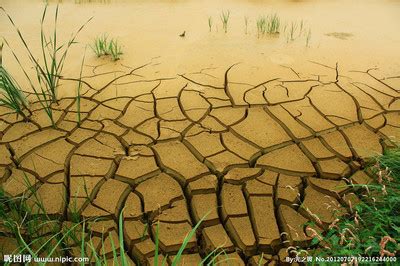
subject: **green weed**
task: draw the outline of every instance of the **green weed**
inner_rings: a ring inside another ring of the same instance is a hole
[[[314,256],[347,256],[392,257],[400,255],[400,245],[399,241],[400,237],[400,147],[386,150],[383,155],[376,158],[376,163],[366,170],[374,177],[374,183],[367,185],[351,185],[356,189],[362,201],[355,206],[352,206],[350,215],[338,217],[336,220],[323,235],[316,236],[311,243],[316,248],[306,251]]]
[[[76,37],[84,27],[91,19],[90,19],[79,28],[66,43],[59,43],[58,36],[58,20],[59,6],[56,7],[54,18],[54,27],[51,35],[47,35],[44,31],[47,12],[47,4],[44,9],[40,23],[40,37],[41,51],[40,60],[34,55],[22,33],[16,25],[10,15],[1,6],[0,8],[7,16],[9,20],[17,32],[20,40],[21,41],[36,72],[36,76],[38,83],[42,88],[41,91],[47,95],[46,98],[50,99],[53,103],[57,102],[57,92],[59,85],[59,80],[63,72],[64,64],[71,46],[76,43]]]
[[[98,57],[104,56],[111,55],[112,59],[112,60],[116,61],[119,60],[121,55],[123,54],[122,49],[117,40],[113,38],[109,39],[107,34],[102,34],[102,35],[95,38],[92,45],[90,46],[93,51],[97,56]]]
[[[228,10],[226,11],[222,11],[221,15],[220,16],[223,26],[223,28],[225,32],[226,33],[227,33],[228,27],[228,23],[230,15],[230,11]]]
[[[26,120],[28,120],[27,116],[25,115],[24,110],[28,110],[28,103],[26,98],[17,82],[13,78],[3,66],[2,63],[2,59],[1,52],[2,54],[3,42],[0,46],[0,95],[3,95],[0,99],[0,106],[4,106],[7,107],[23,117]]]

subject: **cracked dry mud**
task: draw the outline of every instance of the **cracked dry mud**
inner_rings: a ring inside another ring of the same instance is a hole
[[[258,84],[241,83],[238,76],[231,82],[231,71],[241,72],[242,63],[225,68],[205,69],[197,73],[184,74],[171,78],[147,79],[141,74],[142,70],[153,68],[151,63],[133,69],[115,78],[100,66],[92,68],[93,75],[84,78],[84,94],[81,101],[82,126],[76,126],[77,109],[75,98],[63,98],[53,107],[58,129],[52,129],[39,104],[33,104],[31,122],[20,121],[6,109],[2,108],[0,118],[0,169],[1,185],[10,196],[17,196],[28,191],[24,185],[24,172],[42,200],[47,212],[64,220],[63,226],[70,225],[71,212],[78,212],[82,218],[103,217],[89,225],[93,242],[100,253],[112,258],[110,239],[118,246],[118,217],[124,207],[124,220],[123,237],[127,253],[132,260],[141,264],[152,264],[154,256],[156,221],[159,221],[160,261],[167,255],[170,263],[179,249],[185,236],[201,218],[208,213],[196,235],[188,242],[183,260],[186,265],[198,264],[209,252],[221,246],[233,260],[233,265],[253,264],[284,260],[288,246],[307,247],[311,239],[304,227],[307,221],[319,221],[317,230],[322,230],[335,219],[331,210],[336,209],[344,213],[358,200],[356,193],[345,186],[351,182],[364,185],[372,180],[362,170],[365,159],[381,152],[392,136],[400,137],[400,77],[381,77],[372,70],[341,73],[337,68],[314,64],[321,74],[304,75],[292,70],[295,74],[263,81]],[[98,75],[110,76],[106,85],[93,85]],[[79,257],[80,247],[72,245],[71,254]],[[100,250],[102,233],[105,239],[105,248]],[[2,242],[12,243],[13,239],[1,238]]]

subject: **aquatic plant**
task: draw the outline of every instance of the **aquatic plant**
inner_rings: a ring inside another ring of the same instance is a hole
[[[311,29],[309,29],[306,36],[306,47],[309,47],[309,43],[311,39]]]
[[[1,6],[0,8],[7,16],[9,20],[17,32],[20,40],[21,41],[36,72],[37,80],[41,89],[53,103],[57,102],[57,92],[59,85],[59,80],[62,75],[64,64],[71,46],[76,43],[76,39],[78,34],[91,19],[87,20],[71,37],[66,43],[59,43],[58,36],[58,22],[59,6],[56,7],[54,18],[54,27],[50,36],[46,35],[44,28],[47,12],[47,4],[44,9],[40,23],[41,27],[40,28],[41,55],[40,61],[33,53],[22,33],[16,25],[10,15]]]
[[[24,110],[28,110],[29,111],[27,107],[28,103],[26,98],[17,82],[13,78],[3,66],[2,63],[2,54],[3,42],[0,45],[0,96],[1,94],[0,102],[0,106],[4,106],[12,110],[19,115],[20,115],[26,120],[28,120],[27,116],[25,115]]]
[[[98,57],[104,56],[111,55],[111,57],[114,61],[119,60],[121,55],[123,54],[122,49],[117,40],[113,38],[109,39],[107,34],[103,34],[99,36],[98,36],[93,40],[93,44],[91,45],[90,46],[93,51],[97,56]]]
[[[274,34],[279,33],[280,27],[280,19],[278,15],[276,14],[271,14],[273,15],[268,15],[266,21],[266,29],[267,33],[272,34]]]
[[[123,54],[122,49],[122,48],[119,44],[117,40],[113,39],[112,39],[109,44],[109,51],[113,60],[115,61],[119,60],[121,55]]]
[[[265,34],[266,24],[266,20],[264,16],[260,17],[259,17],[256,22],[257,28],[258,38],[261,34]]]
[[[86,52],[86,48],[85,51],[82,61],[80,71],[80,75],[78,83],[77,92],[76,102],[77,106],[77,118],[78,126],[80,126],[81,122],[81,96],[82,78],[83,69],[85,58]]]
[[[222,11],[221,15],[220,16],[223,26],[223,28],[225,32],[226,33],[227,33],[228,23],[230,15],[230,11],[228,10],[226,11]]]
[[[257,24],[256,22],[257,27],[258,37],[261,35],[270,34],[279,34],[280,30],[280,26],[281,24],[279,16],[276,14],[270,14],[272,15],[264,16],[260,16],[257,20]]]
[[[102,34],[102,35],[95,37],[94,42],[93,40],[93,45],[90,45],[90,46],[93,51],[97,56],[97,57],[101,57],[103,55],[108,55],[108,37],[106,34]]]
[[[208,22],[209,32],[211,32],[213,22],[212,19],[211,15],[208,19]]]
[[[248,16],[246,16],[244,17],[245,27],[245,34],[249,33],[248,32],[248,18],[249,20]]]

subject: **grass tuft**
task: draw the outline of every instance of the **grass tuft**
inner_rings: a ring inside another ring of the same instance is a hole
[[[109,39],[107,34],[102,34],[94,39],[92,45],[90,46],[93,51],[96,55],[97,57],[106,56],[110,55],[113,61],[115,61],[119,60],[121,55],[123,54],[121,45],[119,44],[117,40],[113,38]]]
[[[226,11],[222,11],[220,16],[223,26],[224,32],[227,33],[228,25],[228,23],[230,15],[230,11],[228,10]]]
[[[209,32],[211,32],[213,23],[213,22],[211,15],[208,19],[208,22]]]
[[[304,252],[320,257],[335,256],[357,257],[361,256],[376,257],[394,257],[400,255],[400,148],[398,145],[396,148],[387,150],[380,156],[376,158],[376,163],[368,168],[367,172],[372,175],[374,182],[368,185],[349,185],[358,189],[356,192],[361,200],[357,205],[350,207],[350,214],[338,217],[328,228],[328,230],[322,235],[316,234],[311,243],[313,248]]]

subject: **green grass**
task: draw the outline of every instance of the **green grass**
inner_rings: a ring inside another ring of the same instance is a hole
[[[107,258],[105,256],[104,248],[107,244],[111,244],[112,262],[115,265],[127,266],[130,259],[126,255],[123,235],[124,221],[123,208],[118,217],[118,248],[111,236],[109,239],[110,243],[106,243],[107,232],[101,236],[100,252],[104,255],[99,254],[92,238],[89,224],[94,222],[101,221],[101,217],[81,220],[79,213],[71,213],[72,220],[67,224],[65,224],[62,217],[52,217],[46,213],[44,205],[36,191],[36,186],[30,183],[25,174],[24,183],[20,186],[26,186],[27,192],[17,197],[11,197],[6,194],[4,190],[0,187],[0,225],[6,228],[7,235],[17,240],[18,244],[17,250],[14,250],[13,254],[29,254],[34,258],[48,258],[68,255],[70,247],[76,247],[79,252],[79,256],[89,258],[93,265],[106,265]],[[207,213],[193,228],[184,238],[183,242],[173,260],[172,265],[181,265],[182,257],[187,245],[194,236],[209,213]],[[216,259],[222,255],[226,258],[222,260],[230,260],[222,247],[222,244],[204,258],[201,264],[216,265]],[[158,260],[161,253],[159,249],[159,222],[156,220],[155,236],[154,234],[155,250],[154,265],[158,266]],[[166,255],[161,265],[166,265],[168,255]],[[43,262],[38,265],[45,265]],[[47,228],[46,233],[43,228]]]
[[[247,16],[244,17],[245,29],[245,33],[247,36],[248,31],[248,27],[249,17]]]
[[[0,46],[0,102],[0,106],[4,106],[12,110],[16,113],[24,118],[24,120],[29,120],[23,110],[28,110],[28,102],[25,96],[17,82],[13,78],[5,68],[3,67],[1,53],[2,53],[3,43]]]
[[[86,50],[85,48],[85,52],[82,61],[80,71],[80,75],[77,88],[76,105],[77,103],[77,121],[79,127],[81,124],[81,95],[82,81],[82,77],[84,62],[85,60]]]
[[[309,47],[309,45],[311,38],[311,29],[309,29],[306,36],[306,47]]]
[[[259,38],[261,35],[270,34],[279,34],[280,32],[281,21],[279,16],[276,14],[272,14],[265,16],[261,16],[257,19],[256,23],[258,36]]]
[[[396,147],[385,151],[383,155],[376,158],[376,163],[368,168],[368,172],[374,177],[374,183],[368,185],[359,187],[358,193],[362,201],[357,205],[352,207],[353,211],[349,215],[338,217],[338,220],[330,226],[327,232],[320,236],[313,239],[312,242],[314,249],[306,251],[315,256],[369,256],[373,257],[388,256],[400,256],[400,147]],[[356,189],[358,185],[353,185]]]
[[[52,34],[46,34],[45,30],[47,21],[47,4],[42,14],[42,17],[40,21],[40,41],[41,49],[39,58],[33,53],[20,29],[16,25],[10,15],[1,6],[0,8],[7,16],[17,33],[20,41],[21,41],[36,72],[37,81],[41,89],[40,96],[44,93],[46,94],[46,98],[51,100],[53,103],[57,102],[57,92],[59,85],[59,80],[62,75],[64,66],[69,50],[72,45],[76,43],[76,38],[79,33],[91,19],[90,19],[79,28],[76,32],[72,34],[70,39],[66,42],[62,43],[59,42],[58,33],[58,19],[59,9],[58,4],[55,10],[54,21],[54,26],[52,30]],[[19,65],[23,68],[22,64]],[[30,78],[26,75],[29,80]]]
[[[106,56],[110,55],[113,61],[116,61],[120,59],[120,57],[123,53],[121,45],[120,45],[116,39],[112,38],[109,39],[107,34],[103,34],[99,36],[98,36],[93,40],[93,44],[90,46],[93,51],[96,55],[97,57]]]
[[[228,10],[226,11],[222,11],[220,17],[222,22],[223,28],[225,33],[227,33],[228,28],[228,24],[230,16],[230,11]]]
[[[208,22],[209,32],[211,32],[213,23],[213,22],[211,15],[208,19]]]

